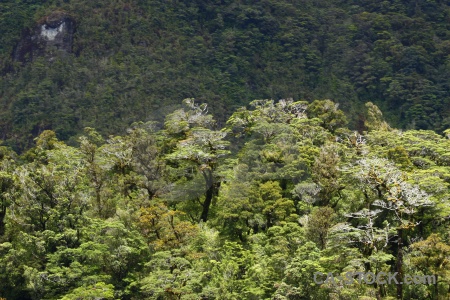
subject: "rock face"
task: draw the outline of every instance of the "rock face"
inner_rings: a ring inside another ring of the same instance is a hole
[[[28,29],[23,32],[22,38],[17,45],[13,53],[13,59],[24,63],[32,61],[41,56],[48,57],[51,61],[55,56],[72,52],[73,40],[73,36],[75,29],[75,23],[73,19],[65,13],[61,12],[55,12],[44,18],[33,30]]]

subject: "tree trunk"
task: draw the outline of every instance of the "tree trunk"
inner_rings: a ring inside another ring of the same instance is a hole
[[[5,225],[4,220],[6,213],[6,208],[5,210],[1,210],[0,213],[0,237],[4,235],[5,229]]]
[[[205,200],[203,203],[203,208],[201,216],[201,221],[206,222],[207,221],[210,205],[211,205],[214,194],[214,190],[215,188],[214,184],[211,184],[208,188],[205,195]]]
[[[434,299],[437,300],[438,300],[439,296],[438,298],[438,279],[439,279],[438,275],[435,275],[435,281],[436,279],[434,286],[435,292]],[[449,292],[450,290],[450,284],[449,286]]]
[[[397,279],[397,299],[403,299],[403,288],[402,290],[403,272],[403,243],[402,237],[403,233],[403,229],[397,229],[398,237],[398,249],[396,265]]]
[[[218,196],[219,190],[221,185],[221,181],[216,181],[214,180],[213,171],[209,170],[206,172],[207,171],[202,171],[203,176],[205,180],[206,187],[205,200],[203,203],[203,208],[202,213],[200,219],[201,221],[206,222],[208,217],[209,209],[215,196]]]
[[[216,186],[213,179],[213,175],[211,171],[206,171],[205,169],[202,173],[202,174],[205,180],[206,191],[205,195],[205,199],[202,206],[203,206],[201,215],[200,219],[201,221],[206,222],[208,217],[209,209],[211,205],[214,196],[216,192],[215,193]]]

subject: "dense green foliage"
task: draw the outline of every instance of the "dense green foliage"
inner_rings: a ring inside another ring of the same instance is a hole
[[[370,130],[361,134],[346,129],[346,117],[330,99],[306,102],[254,100],[249,108],[240,108],[233,113],[224,126],[218,126],[204,104],[199,105],[192,99],[186,99],[182,108],[174,111],[165,118],[163,126],[150,122],[133,124],[124,135],[110,136],[106,139],[92,128],[86,128],[75,148],[57,139],[54,131],[44,130],[35,141],[34,147],[20,155],[6,147],[0,147],[0,298],[13,299],[281,299],[447,299],[450,295],[450,174],[449,137],[422,130],[402,131],[389,127],[375,104],[367,103],[366,125]],[[321,285],[314,281],[315,272],[341,274],[348,272],[396,272],[413,275],[437,275],[437,283],[399,286],[360,283],[356,278],[348,285],[325,283]]]
[[[445,0],[387,1],[264,1],[52,0],[2,0],[0,4],[0,177],[0,299],[268,299],[285,300],[308,299],[449,299],[450,291],[450,2]],[[31,62],[19,62],[14,55],[21,40],[54,12],[70,16],[75,25],[72,51],[34,57]],[[343,275],[347,272],[397,272],[399,280],[404,275],[436,275],[436,284],[400,285],[364,284],[355,279],[348,285],[314,282],[315,272]]]
[[[33,138],[46,129],[54,130],[60,139],[74,143],[84,127],[95,127],[103,134],[117,134],[137,120],[159,120],[181,100],[190,96],[210,103],[218,120],[224,122],[234,109],[247,103],[248,99],[331,99],[350,115],[351,128],[364,130],[364,117],[360,112],[365,102],[372,101],[384,111],[388,120],[398,128],[444,130],[450,126],[450,59],[450,2],[444,0],[390,1],[284,1],[274,0],[252,1],[205,1],[107,0],[90,1],[74,0],[2,0],[0,4],[0,128],[2,139],[17,150],[31,148]],[[37,22],[55,11],[65,11],[74,18],[76,25],[72,54],[51,59],[41,57],[24,66],[12,60],[11,55],[25,28],[33,29]]]

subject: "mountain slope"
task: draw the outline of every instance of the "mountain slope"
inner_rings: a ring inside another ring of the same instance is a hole
[[[449,126],[450,79],[450,1],[319,1],[225,1],[145,1],[141,0],[115,1],[49,0],[41,4],[37,1],[5,0],[0,5],[0,58],[3,71],[0,84],[0,128],[3,140],[17,150],[29,147],[34,136],[46,129],[55,129],[59,138],[70,141],[86,126],[94,127],[104,134],[121,133],[134,121],[160,119],[184,98],[193,97],[209,103],[218,119],[224,121],[232,110],[255,99],[274,98],[291,98],[308,100],[330,98],[351,116],[353,127],[362,130],[364,116],[358,112],[367,100],[376,103],[384,112],[389,121],[398,127],[443,130]],[[76,25],[71,53],[33,58],[33,62],[23,63],[13,59],[15,49],[22,38],[55,12],[62,12],[73,17]]]

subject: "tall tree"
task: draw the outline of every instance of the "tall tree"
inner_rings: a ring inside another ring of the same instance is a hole
[[[230,152],[226,149],[230,142],[225,140],[226,132],[212,129],[215,123],[212,117],[207,114],[207,104],[198,105],[191,99],[185,99],[184,104],[188,107],[185,109],[178,110],[168,116],[165,123],[166,132],[171,136],[175,138],[175,147],[171,153],[167,155],[167,159],[175,163],[182,163],[180,167],[186,170],[191,168],[200,173],[204,180],[204,198],[201,204],[202,208],[200,216],[201,221],[206,222],[213,199],[217,195],[221,180],[216,172],[216,170],[222,158]]]
[[[414,218],[420,209],[433,206],[433,202],[429,200],[429,195],[418,187],[417,185],[413,185],[406,181],[405,174],[400,171],[391,163],[385,159],[373,158],[375,159],[364,159],[359,162],[361,169],[357,174],[358,178],[365,184],[371,188],[374,193],[375,198],[371,203],[372,206],[378,207],[389,214],[389,221],[395,226],[397,233],[396,249],[397,253],[396,262],[397,282],[397,299],[403,299],[403,287],[401,283],[403,279],[403,262],[405,234],[409,230],[417,225],[421,221]]]
[[[15,153],[5,147],[0,147],[0,241],[5,232],[5,218],[8,207],[11,205],[11,199],[13,198],[14,188],[13,170],[16,168]]]

